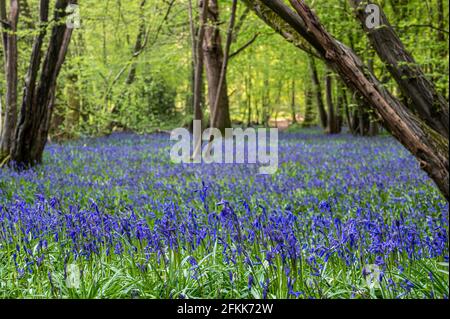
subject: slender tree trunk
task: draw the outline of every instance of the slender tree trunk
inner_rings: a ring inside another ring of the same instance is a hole
[[[377,136],[379,133],[379,128],[378,123],[375,119],[371,119],[370,123],[369,132],[369,136]]]
[[[133,51],[133,55],[135,55],[142,51],[144,49],[146,37],[146,23],[144,15],[144,11],[146,3],[146,0],[142,0],[141,4],[140,5],[140,21],[139,29],[135,44]],[[134,82],[136,78],[137,67],[135,62],[133,62],[130,67],[125,83],[128,87],[129,86],[134,83]]]
[[[439,29],[440,30],[445,30],[445,26],[444,7],[444,1],[442,0],[437,0],[437,24],[438,22],[437,26]],[[438,33],[438,37],[437,38],[439,42],[445,42],[445,34],[443,31],[439,31]]]
[[[248,128],[251,124],[252,112],[252,94],[251,96],[252,89],[251,76],[249,75],[248,74],[245,78],[246,87],[247,107],[247,118],[246,123]]]
[[[265,127],[269,127],[270,113],[270,90],[269,77],[267,73],[266,72],[264,79],[264,86],[262,103],[263,111],[263,124]]]
[[[339,80],[338,83],[336,87],[337,97],[338,95],[337,102],[337,129],[338,133],[342,133],[342,128],[344,124],[344,112],[346,105],[346,94],[342,84]]]
[[[378,125],[378,118],[374,112],[370,112],[368,115],[369,121],[368,135],[370,136],[374,136],[378,135],[379,130]],[[368,61],[368,65],[369,71],[373,74],[375,74],[374,67],[374,62],[373,57],[369,57],[371,58]]]
[[[196,74],[197,52],[197,37],[199,28],[196,27],[196,20],[194,16],[194,12],[193,7],[192,0],[188,0],[189,27],[190,33],[191,55],[191,67],[189,79],[189,92],[186,99],[186,107],[185,114],[194,114],[195,118],[194,109],[195,81]],[[193,129],[193,125],[192,121],[189,125],[191,133]]]
[[[313,105],[313,97],[314,95],[311,89],[309,87],[305,89],[305,113],[304,120],[302,124],[302,127],[309,127],[313,126],[315,121],[315,117]]]
[[[445,34],[446,27],[446,23],[444,7],[444,0],[437,0],[437,4],[436,8],[437,14],[437,26],[440,30],[437,35],[437,40],[441,45],[438,54],[439,58],[448,59],[448,51],[447,46],[448,40]],[[449,90],[448,86],[442,89],[442,94],[444,94],[448,102],[449,94]],[[448,74],[449,71],[448,67],[439,67],[441,74]]]
[[[6,92],[5,99],[5,114],[4,123],[0,123],[2,126],[2,133],[0,147],[0,165],[3,164],[4,160],[9,158],[11,148],[13,144],[14,136],[14,132],[16,127],[17,117],[17,97],[18,75],[18,60],[17,37],[17,26],[19,18],[19,0],[11,0],[10,3],[9,14],[7,14],[5,0],[0,1],[0,16],[2,28],[2,36],[5,59]]]
[[[279,112],[281,104],[281,100],[283,89],[283,85],[284,81],[280,81],[278,87],[278,89],[275,100],[275,105],[276,109],[275,118],[276,127],[278,128],[278,122]]]
[[[261,100],[261,105],[262,107],[263,100],[263,96],[261,95],[260,99],[256,101],[255,102],[255,120],[253,124],[258,125],[259,125],[260,114],[261,110],[259,107],[260,103],[259,103]]]
[[[64,119],[65,125],[65,132],[69,138],[74,138],[73,132],[78,126],[80,121],[81,109],[80,93],[78,84],[79,80],[78,75],[75,70],[71,70],[70,74],[67,77],[66,91],[67,103],[67,108],[66,115]],[[52,124],[50,128],[54,127]]]
[[[347,100],[347,94],[345,93],[344,97],[345,101],[344,108],[346,120],[349,131],[351,134],[355,134],[354,125],[352,118],[349,107],[349,104]]]
[[[314,58],[310,54],[308,57],[310,71],[311,73],[311,77],[314,88],[316,98],[316,102],[322,127],[325,129],[327,128],[328,124],[327,112],[326,112],[325,108],[322,94],[322,90],[319,78],[317,69]]]
[[[209,0],[203,0],[200,9],[200,25],[198,29],[198,36],[196,39],[194,33],[193,38],[193,53],[195,61],[194,91],[194,120],[203,121],[202,98],[203,92],[202,88],[203,86],[204,60],[204,55],[202,46],[204,41],[206,29],[208,6],[209,8]],[[193,23],[193,18],[191,13],[191,32],[195,32],[195,29],[192,27]],[[199,140],[197,144],[200,142]]]
[[[291,84],[291,109],[292,123],[295,124],[297,123],[296,103],[296,88],[295,90],[296,83],[294,78],[293,77]]]
[[[332,83],[332,73],[328,70],[327,73],[325,77],[326,97],[327,105],[328,109],[327,124],[327,133],[332,134],[336,134],[338,133],[337,128],[337,122],[333,100],[333,96],[332,94],[333,90]]]
[[[238,20],[238,21],[236,24],[235,29],[233,33],[233,37],[232,41],[235,42],[237,41],[238,37],[239,34],[244,24],[244,23],[248,16],[251,12],[249,8],[247,6],[244,11]]]
[[[358,112],[358,113],[359,135],[363,136],[368,135],[369,128],[370,122],[367,112],[364,107],[364,102],[361,98],[357,98]]]

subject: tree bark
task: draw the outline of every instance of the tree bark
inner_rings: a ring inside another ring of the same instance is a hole
[[[309,55],[308,58],[310,71],[311,73],[311,77],[314,88],[316,98],[316,102],[317,106],[322,127],[326,129],[328,125],[328,120],[327,113],[325,109],[323,98],[321,84],[319,78],[317,69],[314,58],[313,56]]]
[[[247,114],[246,125],[247,127],[251,126],[252,112],[252,88],[251,75],[247,75],[246,77],[245,75],[245,83],[247,102]]]
[[[344,96],[344,109],[346,121],[348,128],[350,133],[354,135],[355,134],[354,125],[351,113],[350,112],[349,104],[347,99],[347,95],[345,91],[343,92]]]
[[[332,92],[333,94],[332,79],[332,73],[328,70],[327,73],[325,77],[326,97],[328,111],[327,122],[327,133],[332,134],[336,134],[338,133],[337,120],[335,112],[335,108],[334,106]]]
[[[210,109],[211,122],[211,126],[219,129],[224,132],[226,127],[227,128],[231,127],[231,122],[229,110],[228,87],[227,85],[226,74],[223,74],[223,78],[221,79],[223,64],[224,66],[224,53],[222,48],[221,37],[219,27],[219,9],[217,0],[211,0],[208,7],[208,20],[210,24],[206,26],[205,35],[205,39],[203,42],[203,48],[205,56],[207,81],[208,81],[208,93]]]
[[[358,126],[358,132],[360,136],[364,136],[369,135],[370,125],[370,118],[367,110],[364,106],[365,101],[364,100],[364,99],[357,95],[356,100],[357,108],[358,122],[357,120]]]
[[[296,83],[294,77],[291,82],[291,109],[292,123],[295,124],[297,123],[297,119],[296,104]]]
[[[196,17],[194,17],[194,11],[193,7],[192,0],[188,0],[188,7],[189,27],[191,50],[191,67],[189,79],[189,88],[190,92],[187,94],[186,101],[186,111],[185,109],[186,114],[194,114],[194,106],[195,84],[196,73],[197,55],[197,36],[199,28],[196,25]],[[192,120],[189,124],[190,131],[193,132],[193,123]]]
[[[304,120],[302,124],[302,127],[310,127],[314,125],[315,120],[315,116],[313,108],[313,94],[312,90],[308,87],[305,91],[305,113]]]
[[[341,81],[338,81],[336,89],[337,95],[337,127],[338,133],[342,133],[342,128],[344,124],[344,111],[346,107],[346,95],[345,90]]]
[[[203,44],[205,36],[209,3],[209,0],[203,0],[200,10],[200,25],[197,38],[194,44],[195,49],[193,53],[195,52],[195,66],[194,89],[194,120],[198,120],[203,121],[203,112],[201,103],[202,99],[202,93],[204,65],[204,61]],[[195,32],[192,29],[191,32]],[[195,40],[195,34],[194,37]]]
[[[19,0],[10,0],[9,15],[6,11],[6,4],[4,0],[2,0],[0,4],[0,17],[2,28],[2,40],[4,49],[5,63],[6,90],[5,99],[5,114],[4,123],[0,123],[2,125],[2,133],[0,145],[0,163],[4,162],[5,159],[9,157],[9,153],[13,143],[17,119],[17,101],[18,71],[18,59],[17,36],[17,26],[19,18]]]
[[[397,99],[381,84],[356,55],[353,51],[332,37],[324,28],[317,17],[304,2],[296,0],[289,0],[297,13],[293,13],[286,4],[279,0],[244,0],[250,7],[262,15],[261,6],[271,9],[279,18],[284,20],[310,43],[322,58],[344,81],[349,87],[360,93],[369,107],[377,112],[383,121],[383,125],[417,158],[422,167],[435,182],[445,198],[449,201],[449,179],[448,140],[431,128]]]
[[[264,77],[264,88],[265,88],[262,93],[262,120],[263,124],[265,127],[269,127],[270,115],[271,111],[270,108],[270,91],[269,76],[268,72],[265,72]],[[251,77],[250,74],[249,77]]]
[[[65,23],[58,23],[52,29],[48,46],[40,74],[39,82],[37,85],[37,80],[40,64],[41,66],[41,53],[42,43],[45,36],[45,28],[42,28],[40,32],[36,37],[34,43],[30,62],[25,83],[24,93],[21,110],[18,123],[15,134],[15,139],[11,151],[11,159],[18,165],[22,167],[28,167],[42,162],[42,155],[47,139],[54,103],[57,78],[64,62],[70,40],[72,33],[72,29],[68,28]],[[55,5],[54,21],[61,22],[66,16],[65,10],[69,4],[76,4],[77,0],[58,0]],[[41,0],[40,9],[41,26],[44,25],[48,18],[49,0]]]
[[[439,93],[434,85],[426,76],[411,54],[407,50],[390,24],[382,8],[379,5],[381,26],[369,30],[366,25],[367,14],[365,13],[365,9],[368,4],[372,4],[372,1],[364,0],[349,0],[369,39],[373,47],[399,86],[402,92],[407,98],[407,105],[429,126],[437,132],[447,138],[449,137],[449,108],[448,103],[444,97]]]

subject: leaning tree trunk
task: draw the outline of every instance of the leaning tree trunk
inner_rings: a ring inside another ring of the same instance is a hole
[[[208,95],[211,117],[213,118],[211,122],[212,126],[222,131],[231,126],[231,122],[229,110],[229,102],[226,75],[225,73],[221,84],[222,65],[223,67],[224,58],[219,27],[220,22],[219,17],[219,10],[217,0],[211,0],[208,9],[208,19],[210,23],[206,28],[205,33],[205,39],[203,43],[203,47],[205,56],[206,72],[208,84]],[[217,104],[216,111],[215,109],[216,103]]]
[[[41,63],[41,52],[43,40],[45,36],[45,28],[41,28],[41,30],[35,38],[25,84],[22,105],[13,145],[11,151],[11,158],[14,162],[22,167],[26,167],[41,163],[43,151],[46,144],[54,103],[57,78],[64,62],[70,40],[72,33],[72,29],[61,23],[66,16],[66,9],[69,4],[76,4],[77,0],[58,0],[55,5],[54,20],[58,22],[52,29],[48,46],[40,73],[39,82],[37,80]],[[48,18],[49,0],[41,0],[40,7],[40,12],[41,26],[45,25]]]
[[[2,29],[2,39],[4,51],[6,83],[5,108],[5,116],[4,123],[0,123],[2,133],[0,145],[0,165],[4,164],[4,161],[9,159],[9,153],[13,143],[17,119],[17,96],[18,74],[18,61],[17,38],[17,27],[19,16],[19,0],[12,0],[10,3],[9,14],[7,14],[5,0],[0,0],[0,17]]]
[[[368,28],[366,23],[367,15],[365,12],[366,5],[372,4],[372,1],[364,0],[348,0],[355,10],[357,17],[360,21],[373,47],[399,86],[404,96],[406,96],[408,101],[408,106],[430,127],[445,137],[449,138],[449,108],[448,103],[444,97],[439,93],[434,85],[426,76],[411,54],[408,52],[388,20],[381,7],[379,5],[381,26],[371,29]]]
[[[354,52],[331,36],[324,28],[317,17],[304,2],[297,0],[289,0],[297,13],[296,15],[282,0],[244,0],[251,9],[266,20],[275,19],[282,19],[301,35],[316,50],[318,54],[335,72],[339,74],[346,84],[354,90],[360,93],[365,100],[368,106],[377,112],[383,121],[384,126],[418,159],[422,167],[435,182],[446,199],[449,200],[449,168],[448,140],[427,125],[422,119],[418,117],[389,92],[368,69]]]

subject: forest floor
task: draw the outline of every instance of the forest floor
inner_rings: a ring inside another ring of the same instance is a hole
[[[254,166],[242,164],[210,165],[172,164],[169,157],[170,142],[167,135],[158,134],[143,136],[123,133],[105,137],[49,145],[46,150],[44,164],[34,170],[18,173],[4,168],[0,173],[0,297],[73,298],[340,298],[449,298],[448,279],[448,204],[411,155],[392,137],[359,138],[348,135],[326,136],[315,129],[280,133],[280,164],[278,172],[271,176],[256,175]]]

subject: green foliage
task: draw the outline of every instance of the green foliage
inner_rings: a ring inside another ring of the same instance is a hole
[[[154,115],[169,116],[173,116],[175,111],[175,102],[176,94],[175,90],[166,83],[162,77],[145,77],[141,87],[138,90],[139,100],[141,100],[145,106],[143,111],[146,116]]]
[[[52,127],[52,137],[73,137],[109,133],[111,122],[121,123],[124,127],[143,132],[170,123],[175,124],[173,117],[186,119],[192,115],[190,102],[192,69],[191,56],[192,52],[187,0],[175,2],[165,21],[169,1],[149,0],[142,9],[139,1],[124,0],[114,1],[80,0],[82,28],[75,30],[65,65],[58,80],[57,105]],[[306,112],[305,92],[312,87],[306,54],[284,39],[253,14],[245,14],[246,6],[240,1],[238,8],[238,23],[241,27],[232,44],[231,53],[236,52],[257,35],[256,40],[247,48],[231,59],[227,78],[232,121],[246,123],[248,120],[262,124],[266,118],[291,118],[291,80],[296,80],[296,112],[303,118]],[[449,68],[448,29],[448,3],[443,1],[444,11],[441,15],[437,0],[384,1],[377,1],[382,7],[406,47],[444,95],[448,97],[448,72]],[[323,24],[338,40],[351,47],[362,57],[366,64],[372,58],[375,75],[396,95],[400,96],[396,83],[389,75],[386,67],[375,54],[346,0],[316,0],[307,3],[315,10]],[[28,1],[31,15],[22,14],[19,25],[19,100],[22,93],[21,86],[26,73],[36,28],[38,1]],[[224,43],[230,12],[230,0],[219,0],[220,16],[223,22],[219,26]],[[139,55],[134,56],[135,45],[142,23],[146,32],[146,46]],[[4,76],[0,76],[0,99],[5,98]],[[325,71],[323,63],[317,63],[319,76],[322,81]],[[136,72],[134,81],[127,83],[127,78],[134,67]],[[0,74],[4,75],[3,68],[3,50],[0,50]],[[313,121],[317,124],[316,108],[313,107]],[[338,97],[337,84],[334,88],[334,97]],[[207,118],[209,108],[205,104],[204,111]],[[351,112],[356,105],[349,100]]]

